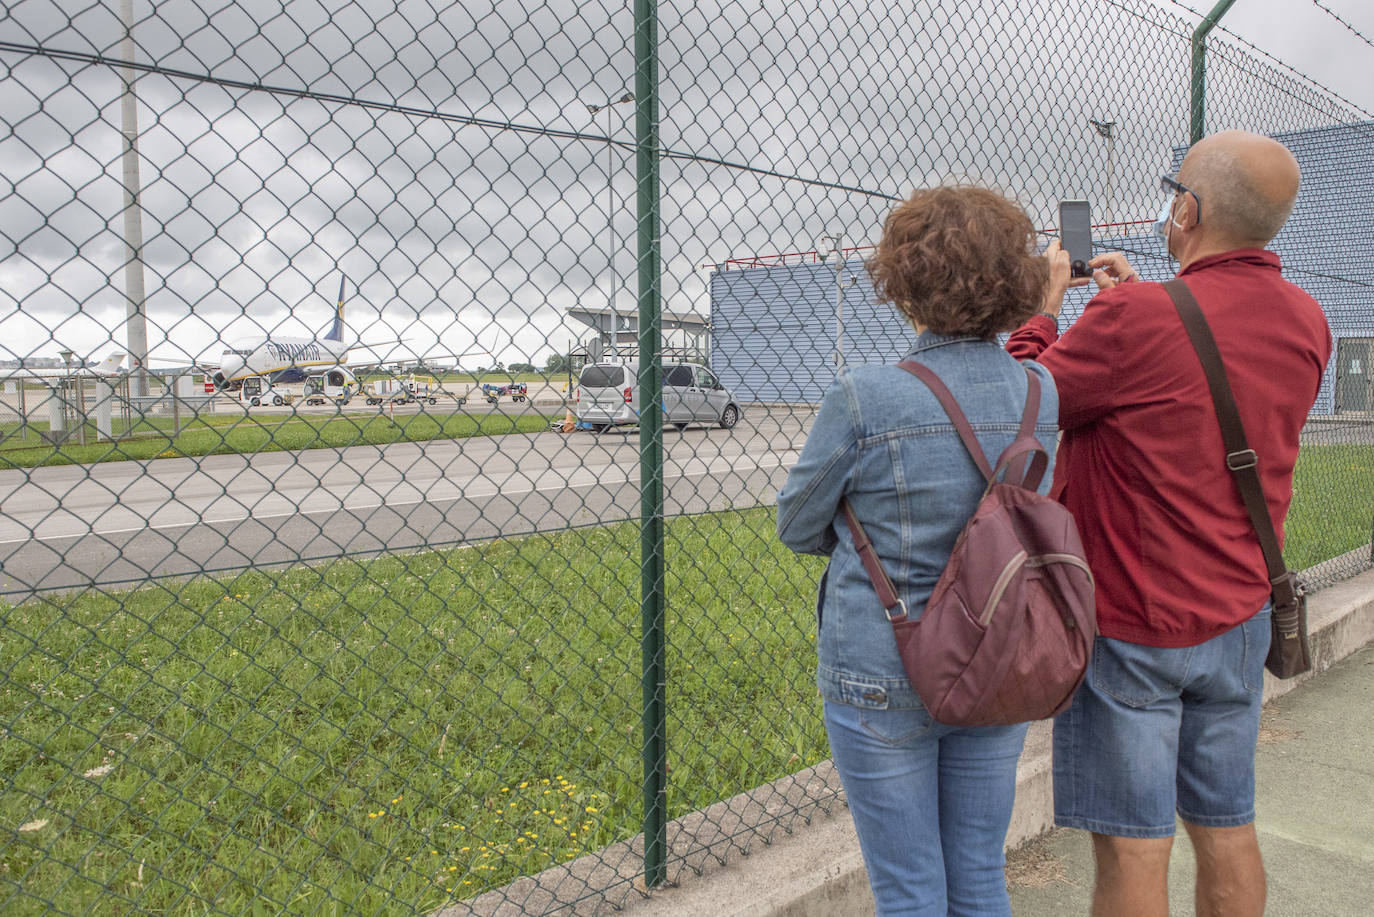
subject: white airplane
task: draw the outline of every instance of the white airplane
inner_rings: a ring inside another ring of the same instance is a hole
[[[273,385],[305,381],[307,376],[337,369],[346,375],[355,388],[358,382],[346,368],[348,351],[358,344],[345,342],[344,303],[345,278],[341,277],[340,291],[334,321],[328,333],[319,338],[281,337],[267,336],[240,341],[222,352],[220,366],[209,377],[218,390],[239,390],[247,378],[266,377]]]
[[[119,374],[126,354],[121,352],[116,352],[109,355],[97,365],[66,368],[34,368],[24,367],[8,369],[0,369],[0,380],[6,381],[23,379],[32,380],[53,380],[75,375],[89,375],[105,376]]]
[[[325,336],[314,338],[265,336],[237,342],[222,352],[219,369],[208,371],[207,378],[217,390],[240,391],[246,379],[261,378],[273,385],[303,382],[313,376],[323,376],[326,393],[332,397],[362,390],[360,382],[348,366],[348,354],[351,349],[406,348],[407,342],[402,339],[367,342],[345,340],[344,297],[346,278],[342,276],[334,321]],[[396,360],[357,364],[357,368],[384,366]],[[487,351],[477,348],[462,353],[448,355],[458,358]]]

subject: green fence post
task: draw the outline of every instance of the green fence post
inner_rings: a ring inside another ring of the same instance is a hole
[[[642,684],[644,847],[645,886],[650,888],[663,884],[666,875],[665,551],[664,546],[662,381],[659,360],[661,299],[659,194],[657,32],[656,0],[635,0],[637,214],[640,420]]]
[[[1204,132],[1205,86],[1205,38],[1234,3],[1234,0],[1220,0],[1196,28],[1192,36],[1192,70],[1191,95],[1190,146],[1202,139]]]

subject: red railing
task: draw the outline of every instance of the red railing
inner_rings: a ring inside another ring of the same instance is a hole
[[[700,267],[724,271],[735,269],[743,269],[811,263],[821,263],[834,254],[834,249],[823,251],[819,250],[748,256],[728,259],[718,264],[705,264]],[[1152,224],[1153,220],[1136,220],[1093,224],[1093,230],[1123,229]],[[851,253],[874,250],[876,245],[863,245],[840,249],[847,259]],[[1057,235],[1057,229],[1042,229],[1037,231],[1037,235],[1048,236]]]
[[[710,264],[702,266],[723,270],[777,266],[789,264],[820,263],[834,254],[834,249],[821,251],[792,252],[742,257],[729,259],[719,264]],[[875,249],[874,244],[844,248],[840,250],[848,259],[849,253]]]

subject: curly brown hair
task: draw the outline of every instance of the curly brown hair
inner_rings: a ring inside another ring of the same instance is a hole
[[[1016,328],[1040,309],[1049,278],[1047,261],[1035,254],[1035,234],[1031,221],[1019,206],[991,190],[971,186],[947,186],[918,190],[889,214],[875,256],[869,261],[868,270],[879,300],[889,302],[912,322],[943,335],[974,335],[990,341],[1000,332]]]

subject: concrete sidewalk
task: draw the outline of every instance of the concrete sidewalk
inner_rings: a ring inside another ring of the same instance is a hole
[[[1269,878],[1268,917],[1367,917],[1374,912],[1374,643],[1339,662],[1316,679],[1275,700],[1265,708],[1257,757],[1257,828]],[[1041,917],[1088,914],[1093,872],[1089,834],[1058,828],[1009,856],[1008,875],[1015,917]],[[1171,912],[1178,915],[1193,914],[1193,856],[1181,826],[1170,865]]]

